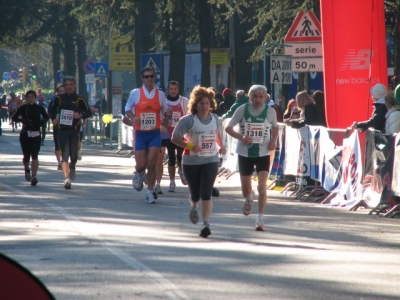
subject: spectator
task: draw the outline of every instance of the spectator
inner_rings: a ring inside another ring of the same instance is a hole
[[[284,113],[283,117],[284,121],[286,119],[290,119],[292,114],[292,111],[294,107],[297,107],[297,103],[295,99],[292,99],[288,102],[287,107]]]
[[[301,108],[300,119],[290,119],[285,121],[286,124],[294,128],[300,128],[306,125],[316,125],[314,126],[322,125],[320,121],[320,113],[316,107],[314,99],[305,91],[300,91],[302,92],[297,93],[296,98],[297,105],[300,110]]]
[[[37,89],[36,104],[37,102],[38,104],[41,99],[45,105],[46,104],[47,107],[48,103],[46,99],[42,93],[42,89],[40,88]]]
[[[373,104],[374,108],[371,118],[369,120],[362,122],[354,122],[351,127],[351,129],[358,129],[362,131],[367,130],[370,126],[376,130],[385,131],[385,124],[386,120],[385,116],[388,110],[385,104],[384,96],[387,92],[386,87],[382,84],[377,84],[371,88],[370,92],[374,102]]]
[[[122,105],[121,112],[122,115],[125,115],[125,107],[127,103],[129,96],[127,93],[124,93],[122,97],[121,104]]]
[[[397,103],[393,92],[389,92],[391,93],[386,94],[384,98],[386,106],[388,110],[385,116],[386,117],[385,128],[385,133],[388,134],[392,134],[400,132],[400,107]]]
[[[238,90],[236,93],[236,100],[234,103],[226,113],[222,115],[222,119],[231,118],[238,107],[249,102],[249,98],[246,95],[245,91],[243,90]]]
[[[216,93],[215,95],[215,99],[217,102],[217,108],[215,112],[220,118],[226,111],[225,111],[223,106],[220,105],[223,103],[224,99],[221,93]]]
[[[312,96],[313,100],[314,98],[315,104],[319,112],[321,126],[327,126],[326,120],[325,105],[324,94],[322,91],[318,90],[312,94]]]
[[[224,113],[226,113],[228,111],[235,101],[235,97],[232,96],[232,93],[230,88],[225,88],[222,93],[223,98],[224,96],[224,100],[223,105],[221,102],[221,106],[223,106]]]
[[[276,111],[277,121],[278,122],[283,122],[283,118],[282,113],[279,107],[275,104],[274,100],[271,99],[269,94],[267,94],[267,99],[266,103],[268,103],[268,106],[272,108]]]

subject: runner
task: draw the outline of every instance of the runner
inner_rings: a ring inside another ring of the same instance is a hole
[[[239,107],[233,115],[225,130],[230,135],[238,140],[236,151],[238,155],[238,162],[242,189],[242,193],[245,198],[245,202],[243,206],[243,213],[246,217],[251,213],[252,205],[255,195],[252,189],[252,175],[255,165],[258,178],[258,215],[255,228],[258,232],[264,230],[263,216],[267,199],[266,188],[266,182],[268,177],[270,161],[270,152],[275,150],[276,143],[279,129],[278,128],[276,111],[265,104],[267,97],[267,88],[261,85],[253,85],[248,92],[249,96],[250,102]],[[236,124],[240,124],[240,133],[233,129]],[[272,137],[269,136],[272,127]]]
[[[161,134],[160,132],[161,118],[163,118],[164,125],[167,126],[168,120],[168,116],[172,115],[172,110],[168,108],[164,92],[161,92],[155,84],[155,71],[151,68],[144,68],[141,72],[143,86],[139,88],[132,90],[125,108],[126,114],[133,122],[134,130],[136,171],[132,183],[133,187],[138,191],[142,191],[145,172],[147,167],[147,185],[148,189],[146,193],[145,202],[149,204],[156,204],[157,194],[154,189],[156,181],[157,167],[157,160],[159,155],[161,144]]]
[[[179,95],[179,85],[177,81],[170,81],[167,85],[167,101],[168,107],[172,108],[172,116],[169,131],[171,137],[172,133],[176,125],[181,117],[187,114],[188,108],[187,110],[188,100],[186,97]],[[176,186],[175,182],[175,178],[176,164],[178,167],[178,174],[180,175],[182,184],[187,185],[185,177],[182,170],[182,163],[181,165],[182,158],[183,148],[180,147],[173,143],[169,140],[167,143],[168,159],[168,170],[170,181],[169,189],[168,192],[174,192]]]
[[[196,86],[191,93],[188,108],[189,114],[181,118],[174,129],[171,141],[180,147],[185,148],[182,161],[183,165],[183,172],[186,178],[190,192],[190,196],[189,200],[190,204],[189,219],[193,224],[197,224],[199,218],[198,211],[198,202],[202,199],[202,216],[203,224],[199,235],[206,238],[211,234],[209,222],[212,210],[212,204],[211,195],[213,187],[218,171],[219,161],[219,157],[218,153],[225,154],[226,150],[223,146],[222,141],[223,129],[221,121],[216,114],[211,114],[210,111],[217,109],[217,104],[215,98],[215,93],[211,89],[199,86]]]
[[[21,106],[14,112],[12,119],[13,122],[22,122],[23,124],[20,134],[20,142],[23,155],[23,163],[25,170],[25,179],[31,182],[31,186],[34,186],[38,183],[37,174],[39,164],[38,155],[40,150],[41,142],[40,127],[49,120],[49,116],[43,106],[40,106],[35,103],[36,97],[35,91],[29,90],[26,94],[27,101],[28,103]],[[30,158],[32,158],[31,169],[29,167]]]
[[[74,77],[70,76],[63,77],[63,84],[65,89],[65,93],[55,97],[51,112],[51,117],[53,120],[53,125],[58,127],[57,139],[59,144],[62,155],[62,168],[64,179],[64,189],[71,189],[71,184],[70,180],[75,180],[76,176],[76,168],[75,168],[78,158],[78,145],[80,137],[80,124],[82,120],[90,117],[92,113],[85,99],[76,93],[76,81]],[[70,164],[67,163],[70,158]]]
[[[55,154],[57,161],[57,168],[58,170],[62,170],[62,166],[61,165],[62,161],[61,156],[61,151],[58,142],[57,138],[58,130],[58,126],[53,126],[53,139],[55,147]],[[55,97],[57,96],[65,93],[65,89],[63,85],[59,84],[56,89],[56,93],[51,97],[49,103],[48,112],[51,118],[51,112]],[[50,121],[53,122],[53,119]]]
[[[8,107],[9,119],[10,125],[12,125],[12,130],[14,133],[16,128],[17,130],[17,125],[12,119],[13,116],[17,109],[22,105],[22,101],[17,97],[16,96],[14,92],[9,92],[9,97],[10,97],[7,103]]]

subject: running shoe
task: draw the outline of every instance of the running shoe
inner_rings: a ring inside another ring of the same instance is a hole
[[[258,231],[264,231],[264,224],[262,219],[258,218],[257,218],[255,226],[255,230]]]
[[[134,177],[132,181],[133,188],[137,190],[137,191],[141,191],[143,188],[143,174],[137,173],[139,172],[134,172]]]
[[[193,207],[190,207],[189,216],[189,220],[190,218],[191,223],[196,224],[198,223],[199,217],[198,209]]]
[[[253,201],[255,196],[254,192],[252,191],[249,197],[246,198],[244,203],[243,206],[243,213],[246,217],[247,216],[251,213]]]
[[[81,161],[82,159],[82,150],[79,150],[78,153],[78,160]]]
[[[156,184],[155,188],[154,189],[157,195],[158,194],[163,194],[163,193],[159,184]]]
[[[175,192],[176,185],[174,181],[172,182],[171,182],[169,187],[168,192]]]
[[[62,162],[58,162],[57,166],[57,170],[62,170]]]
[[[178,168],[178,174],[180,175],[181,181],[183,185],[187,185],[187,182],[185,177],[182,171],[183,170],[179,170]]]
[[[25,177],[26,181],[30,182],[32,180],[32,176],[31,175],[30,170],[25,170]]]
[[[31,182],[31,186],[36,186],[37,182],[38,184],[38,178],[37,180],[36,176],[32,176]]]
[[[211,232],[210,227],[208,222],[204,222],[201,228],[201,230],[199,236],[206,238],[210,235],[211,235]]]
[[[69,177],[71,180],[75,180],[76,178],[76,170],[74,169],[70,169],[69,176]]]
[[[71,188],[71,183],[69,179],[70,178],[66,178],[64,181],[64,186],[66,190],[72,189]]]
[[[156,201],[157,197],[158,199],[157,195],[153,189],[153,191],[149,191],[149,189],[146,193],[146,197],[145,202],[149,204],[154,204],[158,203]]]

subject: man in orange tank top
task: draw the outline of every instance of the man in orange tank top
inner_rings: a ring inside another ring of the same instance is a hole
[[[154,69],[146,67],[141,71],[141,75],[143,84],[142,87],[132,90],[128,99],[125,109],[127,116],[132,120],[134,129],[136,171],[132,183],[134,188],[138,191],[142,191],[145,172],[147,167],[147,174],[148,188],[145,201],[150,204],[156,203],[157,195],[154,189],[156,180],[157,160],[161,145],[160,125],[164,121],[165,127],[168,122],[168,116],[172,116],[172,109],[168,108],[164,92],[160,91],[155,83],[155,73]]]

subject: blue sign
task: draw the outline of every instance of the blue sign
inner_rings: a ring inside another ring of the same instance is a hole
[[[8,81],[10,80],[10,72],[4,72],[3,75],[3,80]]]
[[[65,78],[65,72],[60,70],[60,71],[57,72],[55,76],[55,78],[58,83],[62,83],[63,81],[64,76]]]
[[[96,62],[95,67],[95,78],[107,78],[108,74],[108,64],[106,63],[100,62]]]
[[[84,72],[88,74],[92,74],[95,73],[96,65],[96,61],[92,59],[87,59],[83,64],[83,68]]]
[[[10,76],[11,79],[13,80],[17,80],[19,77],[19,73],[16,71],[11,71]]]
[[[161,54],[142,54],[141,57],[141,65],[142,69],[146,67],[150,67],[154,69],[156,74],[158,74],[162,73]]]

